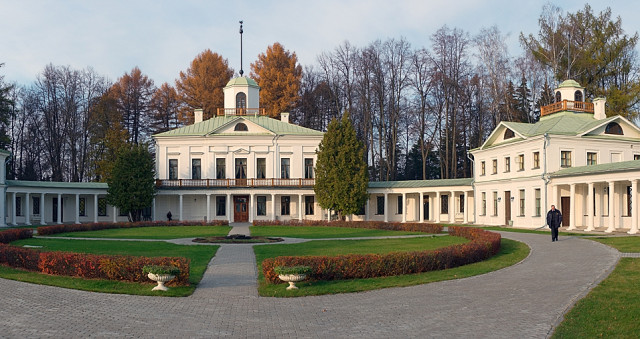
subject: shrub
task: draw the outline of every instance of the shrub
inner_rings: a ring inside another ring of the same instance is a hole
[[[74,232],[91,231],[109,229],[127,228],[148,227],[175,226],[228,226],[228,220],[214,220],[209,222],[201,221],[147,221],[135,222],[112,223],[104,222],[81,224],[67,224],[48,226],[42,226],[37,228],[38,235],[49,235],[61,233]]]
[[[275,268],[285,266],[308,266],[312,269],[309,278],[316,280],[358,279],[419,273],[456,267],[488,259],[500,250],[500,234],[474,228],[450,226],[449,231],[451,235],[464,237],[472,241],[464,244],[453,245],[434,250],[409,252],[396,252],[384,254],[354,254],[334,256],[307,256],[303,257],[285,256],[265,259],[262,263],[262,269],[266,280],[271,283],[278,283],[279,281]]]
[[[318,226],[337,227],[356,228],[375,229],[401,231],[432,233],[441,233],[443,230],[443,226],[439,224],[421,223],[403,223],[376,221],[335,221],[313,220],[288,220],[284,221],[278,220],[275,221],[255,220],[253,222],[253,226]]]
[[[28,228],[21,228],[19,229],[11,229],[5,230],[0,232],[0,243],[7,244],[13,241],[29,238],[33,237],[33,230]]]
[[[142,270],[144,274],[149,274],[149,273],[157,275],[172,275],[174,276],[179,275],[180,271],[177,267],[173,266],[148,265],[145,265]]]
[[[277,266],[274,268],[274,272],[278,275],[290,275],[309,274],[311,271],[311,267],[307,266],[293,266],[289,267],[285,266]]]

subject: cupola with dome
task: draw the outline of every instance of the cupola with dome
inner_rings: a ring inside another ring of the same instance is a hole
[[[605,109],[606,98],[596,98],[590,103],[585,101],[585,95],[584,88],[576,80],[568,79],[559,84],[554,93],[554,103],[541,107],[541,118],[559,112],[567,111],[577,113],[586,113],[593,114],[595,119],[600,120],[606,118]]]

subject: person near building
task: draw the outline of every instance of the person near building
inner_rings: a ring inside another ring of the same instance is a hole
[[[551,209],[550,210],[547,214],[546,221],[548,226],[551,230],[552,236],[552,242],[554,241],[558,241],[558,228],[561,227],[562,219],[562,215],[560,211],[555,208],[555,205],[551,205]]]

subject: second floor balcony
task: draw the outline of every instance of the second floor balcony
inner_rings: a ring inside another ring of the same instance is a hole
[[[249,179],[156,179],[156,187],[161,188],[253,188],[274,187],[311,188],[315,185],[315,179],[294,178],[290,179],[276,178],[268,178],[258,179],[253,178]]]
[[[248,116],[246,115],[255,116],[266,115],[266,112],[264,108],[218,108],[216,115],[219,116]]]
[[[563,111],[569,111],[590,113],[594,113],[594,104],[586,102],[578,101],[574,101],[565,100],[541,107],[541,116],[543,116]]]

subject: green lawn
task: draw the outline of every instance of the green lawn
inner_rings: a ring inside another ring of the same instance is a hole
[[[623,237],[598,237],[588,238],[591,240],[597,241],[604,244],[615,248],[621,252],[640,252],[640,237],[630,236],[625,236]]]
[[[131,228],[109,229],[93,231],[71,232],[52,235],[50,237],[68,237],[91,238],[106,238],[129,239],[167,239],[188,238],[214,236],[226,236],[232,228],[229,226],[161,226],[157,227],[141,227]]]
[[[190,272],[190,286],[173,287],[167,292],[151,292],[153,281],[148,284],[144,284],[114,281],[87,279],[47,275],[0,266],[0,277],[4,278],[55,286],[100,292],[145,295],[185,296],[192,294],[196,285],[200,282],[209,262],[220,246],[184,245],[177,245],[159,241],[145,242],[123,241],[85,240],[51,239],[33,239],[15,240],[12,245],[21,246],[25,245],[42,246],[42,250],[84,253],[140,256],[153,257],[185,257],[191,259]]]
[[[444,225],[449,226],[474,227],[486,230],[498,231],[521,233],[545,234],[550,236],[550,228],[538,228],[532,229],[516,228],[497,226],[489,226],[467,225],[463,224],[455,225]],[[570,236],[583,236],[587,237],[596,236],[596,234],[589,234],[572,232],[568,232],[562,231],[562,228],[560,228],[559,235]]]
[[[400,250],[409,251],[430,249],[447,246],[456,243],[462,243],[468,241],[463,238],[445,236],[437,237],[402,239],[366,240],[315,241],[298,244],[284,245],[253,246],[258,265],[259,279],[259,294],[263,296],[288,297],[357,292],[383,288],[416,285],[438,281],[462,278],[482,274],[512,265],[524,259],[529,254],[529,248],[525,244],[507,239],[502,239],[501,251],[489,260],[452,269],[410,275],[364,279],[325,281],[306,282],[296,283],[300,290],[286,291],[286,283],[274,285],[266,283],[261,268],[261,263],[265,258],[286,255],[333,255],[351,253],[383,253]]]
[[[249,228],[252,236],[283,237],[313,239],[332,238],[370,237],[408,235],[425,234],[418,232],[394,231],[373,229],[355,228],[316,226],[253,226]]]

